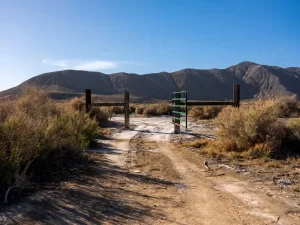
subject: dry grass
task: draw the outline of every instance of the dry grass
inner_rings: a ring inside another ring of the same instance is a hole
[[[99,127],[96,121],[83,112],[77,99],[63,105],[59,106],[50,100],[45,93],[35,88],[25,88],[22,96],[14,104],[0,103],[0,187],[5,189],[9,186],[16,185],[22,187],[27,185],[29,181],[36,181],[51,177],[60,172],[75,161],[82,161],[85,157],[85,150],[99,134]]]
[[[196,148],[201,148],[205,147],[209,144],[210,140],[206,139],[199,139],[201,140],[197,140],[190,143],[189,146]]]

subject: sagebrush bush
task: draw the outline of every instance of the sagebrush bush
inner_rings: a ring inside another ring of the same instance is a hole
[[[119,106],[116,106],[112,107],[112,112],[115,114],[120,114],[124,113],[124,107]]]
[[[279,117],[299,117],[300,115],[300,104],[297,100],[296,96],[287,96],[285,97],[281,97],[277,99],[270,101],[269,100],[269,104],[274,104],[275,110],[276,110]]]
[[[143,115],[148,116],[152,116],[157,115],[157,106],[155,105],[148,105],[150,106],[146,106],[143,111]]]
[[[86,148],[99,135],[99,127],[96,121],[80,110],[71,110],[68,103],[63,107],[59,107],[48,98],[45,93],[33,87],[25,89],[21,97],[13,104],[0,104],[0,185],[3,189],[10,185],[14,185],[23,186],[27,181],[32,180],[36,181],[43,177],[52,175],[63,169],[66,165],[75,160],[84,158]]]
[[[165,103],[159,103],[157,104],[150,104],[143,106],[138,106],[136,110],[137,115],[138,114],[142,114],[146,116],[166,115],[170,115],[172,112],[172,108],[171,104]]]
[[[136,106],[132,105],[130,105],[130,113],[135,113],[136,109]]]
[[[98,123],[100,125],[102,124],[100,123],[107,122],[110,116],[109,112],[105,110],[102,110],[101,108],[93,106],[90,110],[90,114],[89,112],[91,118],[95,119]]]
[[[194,106],[196,107],[191,107],[189,110],[189,115],[193,120],[206,119],[212,119],[218,116],[219,113],[221,112],[222,108],[221,106]]]
[[[273,101],[262,101],[252,102],[251,104],[243,105],[238,109],[228,106],[222,110],[214,121],[216,129],[217,141],[210,141],[203,149],[204,152],[212,156],[220,156],[225,155],[233,157],[245,157],[249,158],[270,157],[277,157],[285,155],[285,156],[294,151],[294,149],[299,147],[300,139],[300,118],[289,119],[286,125],[282,119],[278,119],[281,114],[282,116],[282,111],[278,110],[278,105]],[[200,147],[204,146],[200,143]]]
[[[300,140],[300,118],[292,118],[288,120],[287,125],[288,130],[290,137],[291,135],[290,139],[296,140]]]
[[[250,156],[254,157],[265,156],[270,156],[280,151],[282,139],[285,137],[285,129],[283,124],[278,119],[278,114],[273,106],[271,106],[262,101],[258,101],[258,102],[242,106],[239,109],[231,107],[227,107],[222,110],[214,121],[214,123],[217,129],[217,140],[210,147],[214,148],[216,151],[227,152],[243,152],[244,155],[248,155],[244,152],[248,152]]]
[[[172,105],[170,104],[165,103],[161,103],[157,105],[157,115],[170,115],[172,112]]]
[[[73,110],[80,111],[84,111],[85,109],[85,100],[82,98],[74,97],[76,98],[71,99],[69,102],[70,105]]]
[[[144,107],[142,106],[137,106],[135,112],[137,114],[143,114],[144,112]]]
[[[109,110],[107,108],[101,107],[92,106],[90,110],[89,114],[91,118],[96,120],[99,124],[99,125],[104,122],[107,122],[110,116]],[[85,112],[85,102],[84,98],[80,98],[76,97],[72,99],[66,104],[70,106],[68,107],[65,105],[63,106],[65,111],[68,111],[72,113],[75,111],[81,112]],[[118,108],[117,110],[119,110]]]

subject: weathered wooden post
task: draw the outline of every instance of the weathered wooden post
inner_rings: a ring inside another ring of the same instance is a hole
[[[240,104],[240,85],[238,84],[234,84],[233,87],[233,106],[239,108]]]
[[[125,91],[124,96],[124,103],[125,119],[125,128],[129,129],[130,128],[129,113],[130,113],[129,106],[129,92],[127,91]]]
[[[86,89],[85,91],[86,95],[86,113],[90,113],[89,112],[91,108],[91,102],[92,104],[91,99],[91,90],[90,89]]]
[[[238,83],[236,86],[236,92],[237,98],[236,96],[237,102],[237,106],[235,107],[239,108],[240,106],[240,86]]]

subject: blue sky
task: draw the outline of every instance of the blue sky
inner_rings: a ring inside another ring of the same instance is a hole
[[[25,0],[0,0],[0,91],[15,86],[33,76],[46,72],[68,69],[77,69],[97,71],[108,73],[120,72],[149,73],[165,71],[170,72],[186,68],[225,68],[243,61],[251,61],[262,64],[275,65],[283,67],[296,66],[300,67],[300,1],[268,1],[202,0],[195,1],[147,0],[96,0]]]

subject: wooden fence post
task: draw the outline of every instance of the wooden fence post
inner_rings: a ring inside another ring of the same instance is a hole
[[[130,113],[129,110],[129,92],[127,91],[125,91],[124,98],[124,103],[125,119],[125,128],[129,129],[130,128],[129,113]]]
[[[233,87],[233,106],[239,108],[240,104],[240,85],[238,84],[234,84]]]
[[[85,91],[86,95],[86,113],[90,113],[89,112],[91,108],[91,102],[92,104],[91,99],[91,90],[90,89],[86,89]]]
[[[235,103],[237,103],[236,107],[239,108],[240,106],[240,86],[238,83],[236,86],[236,93],[237,97],[236,95],[237,102]]]

